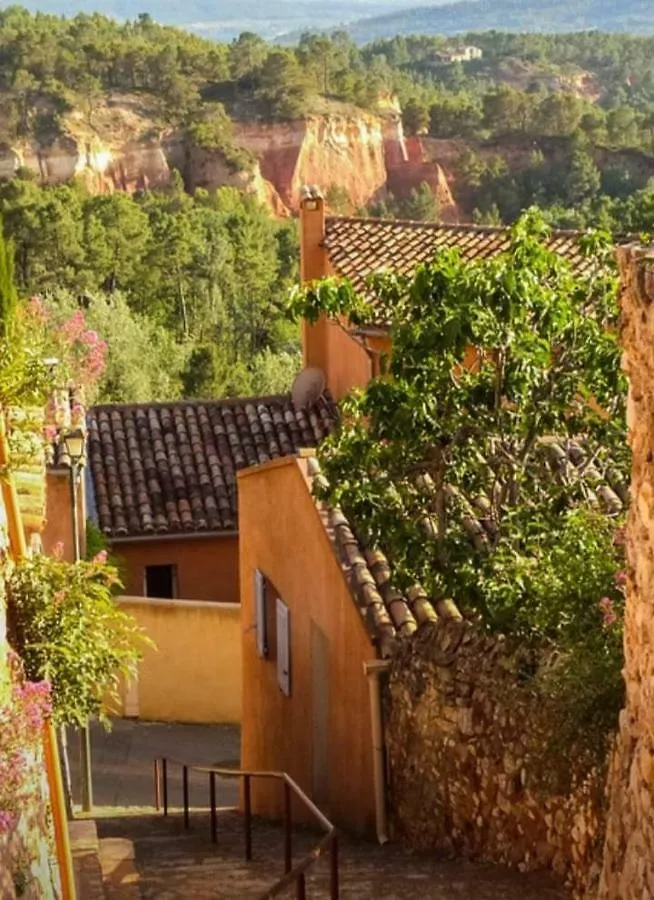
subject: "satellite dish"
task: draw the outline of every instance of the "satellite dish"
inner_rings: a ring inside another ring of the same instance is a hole
[[[291,387],[291,396],[294,406],[298,409],[303,409],[317,401],[325,390],[325,377],[323,371],[318,368],[306,368],[297,375]]]

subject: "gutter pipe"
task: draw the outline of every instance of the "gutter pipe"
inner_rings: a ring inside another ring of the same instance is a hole
[[[387,809],[386,803],[385,750],[382,715],[380,675],[388,671],[390,667],[390,660],[373,660],[364,662],[364,672],[368,680],[371,717],[371,730],[373,754],[373,774],[375,801],[375,811],[376,833],[379,844],[383,846],[389,842]]]

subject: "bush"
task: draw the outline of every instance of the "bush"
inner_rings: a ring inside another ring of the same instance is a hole
[[[52,687],[53,718],[57,724],[82,724],[92,716],[104,719],[104,702],[117,698],[118,678],[133,676],[141,649],[149,642],[130,617],[120,610],[112,594],[119,586],[116,570],[106,564],[104,552],[94,559],[71,564],[58,558],[39,556],[19,562],[7,572],[6,582],[9,640],[22,659],[26,678],[32,681],[49,681]]]

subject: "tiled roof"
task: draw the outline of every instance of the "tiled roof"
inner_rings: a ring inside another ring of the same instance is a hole
[[[236,470],[296,453],[303,448],[316,446],[331,430],[336,419],[336,408],[327,393],[305,409],[297,409],[288,396],[201,402],[140,405],[111,405],[94,407],[89,416],[87,449],[99,527],[105,534],[114,537],[231,531],[237,528]]]
[[[365,279],[371,274],[386,270],[407,274],[413,271],[419,264],[431,261],[440,249],[458,248],[466,260],[480,260],[488,258],[508,249],[510,242],[509,230],[499,227],[464,225],[453,225],[431,222],[416,222],[368,218],[327,217],[323,242],[335,274],[349,278],[358,290],[365,289]],[[583,254],[580,245],[581,232],[559,231],[552,234],[547,246],[571,262],[576,274],[582,275],[593,267],[593,259]]]
[[[462,619],[461,613],[452,599],[431,599],[420,585],[415,585],[404,594],[393,586],[391,565],[382,550],[369,548],[356,536],[356,530],[343,513],[318,503],[323,521],[347,577],[353,597],[359,608],[372,638],[384,657],[393,655],[399,643],[413,634],[424,624],[441,619]],[[543,473],[544,478],[553,478],[570,487],[574,482],[582,483],[587,500],[610,516],[616,516],[626,509],[629,499],[627,486],[609,465],[604,471],[598,463],[590,460],[581,443],[574,441],[563,442],[552,439],[542,441],[542,455],[546,468]],[[489,503],[484,497],[469,501],[453,487],[445,486],[445,504],[455,513],[468,540],[480,551],[491,547],[498,530],[498,523],[488,517]],[[307,468],[312,483],[326,483],[315,457],[310,457]],[[433,536],[435,526],[431,521],[424,521],[425,542]]]
[[[415,633],[423,624],[441,619],[462,619],[461,613],[452,601],[430,599],[422,587],[417,584],[404,594],[400,592],[393,586],[389,561],[381,550],[374,550],[367,547],[358,539],[350,523],[341,510],[332,509],[319,502],[319,507],[324,524],[346,576],[354,599],[360,611],[372,639],[379,649],[382,657],[392,656],[399,642]],[[307,462],[308,475],[312,484],[323,479],[317,459],[310,457]]]

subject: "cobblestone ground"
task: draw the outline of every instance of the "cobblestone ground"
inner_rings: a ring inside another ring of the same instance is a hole
[[[201,900],[252,900],[272,884],[283,872],[283,837],[280,827],[259,821],[255,822],[253,834],[254,860],[247,865],[243,859],[242,818],[237,812],[222,810],[219,819],[219,842],[217,847],[209,841],[209,822],[205,812],[193,814],[190,832],[185,832],[178,813],[167,820],[149,815],[134,815],[98,821],[100,837],[126,837],[134,841],[142,900],[185,900],[192,897]],[[442,860],[430,855],[408,853],[395,846],[380,847],[370,843],[342,840],[340,858],[341,899],[346,900],[407,900],[419,897],[437,900],[565,900],[567,894],[548,875],[522,875],[492,866]],[[327,860],[321,860],[307,881],[307,899],[325,900],[329,897]],[[294,831],[294,861],[298,861],[315,843],[316,835],[304,829]],[[284,896],[295,897],[292,888]]]

